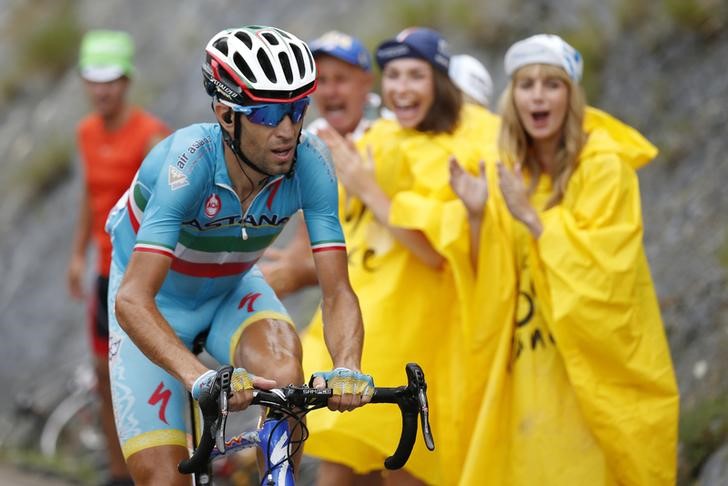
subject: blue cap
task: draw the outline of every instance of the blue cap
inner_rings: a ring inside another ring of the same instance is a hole
[[[438,32],[428,28],[412,27],[402,31],[393,39],[385,41],[377,48],[376,57],[378,65],[382,68],[389,62],[396,59],[413,57],[425,60],[444,73],[448,73],[450,57],[446,41]]]
[[[309,43],[309,47],[314,57],[319,54],[326,54],[358,67],[366,71],[371,71],[371,59],[370,54],[361,41],[354,37],[337,31],[329,31],[313,41]]]

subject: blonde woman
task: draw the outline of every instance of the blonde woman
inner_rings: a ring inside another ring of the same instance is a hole
[[[678,406],[678,395],[670,356],[644,250],[639,188],[635,169],[649,162],[658,151],[634,130],[606,114],[586,107],[581,87],[582,60],[578,52],[556,35],[537,35],[513,44],[505,56],[505,67],[510,80],[501,100],[500,162],[490,165],[476,178],[451,161],[451,185],[465,205],[471,225],[473,261],[477,275],[470,328],[483,353],[492,358],[474,437],[467,457],[461,484],[477,484],[485,471],[489,471],[489,484],[502,485],[665,485],[674,484]]]

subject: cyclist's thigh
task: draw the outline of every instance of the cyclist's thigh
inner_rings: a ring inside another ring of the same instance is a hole
[[[286,322],[295,335],[295,326],[287,311],[263,277],[256,265],[241,279],[239,285],[225,297],[213,318],[206,344],[207,351],[221,363],[234,364],[234,355],[245,328],[254,322],[267,319]]]
[[[186,447],[185,422],[185,408],[187,393],[182,384],[147,358],[120,327],[112,310],[109,314],[109,362],[113,404],[118,435],[126,459],[136,452],[155,446],[174,445]],[[157,298],[159,310],[169,322],[177,323],[184,328],[186,335],[193,336],[198,328],[204,331],[211,318],[212,305],[204,305],[200,312],[178,307],[170,308],[166,301]],[[109,309],[113,310],[116,296],[123,272],[112,262],[109,292]],[[183,339],[189,347],[192,338]]]

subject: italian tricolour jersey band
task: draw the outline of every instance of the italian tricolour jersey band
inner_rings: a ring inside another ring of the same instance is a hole
[[[313,253],[323,252],[326,251],[341,250],[346,251],[346,247],[345,242],[341,241],[326,241],[328,242],[323,242],[312,244],[312,249]]]

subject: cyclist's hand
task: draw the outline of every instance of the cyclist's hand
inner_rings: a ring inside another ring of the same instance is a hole
[[[313,374],[313,386],[316,388],[323,388],[327,387],[333,389],[333,396],[329,399],[328,408],[334,411],[350,411],[369,402],[374,391],[374,383],[372,377],[363,373],[345,368],[337,368],[328,372],[318,372]]]
[[[229,411],[238,411],[246,409],[249,406],[253,396],[252,391],[255,388],[267,390],[276,387],[276,381],[254,375],[243,368],[235,368],[232,375],[231,384],[231,388],[232,394],[229,400],[228,407]],[[213,370],[209,370],[196,379],[192,387],[191,394],[196,401],[203,390],[213,387],[217,373]]]

